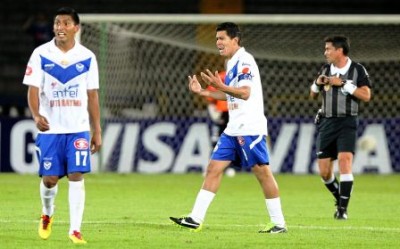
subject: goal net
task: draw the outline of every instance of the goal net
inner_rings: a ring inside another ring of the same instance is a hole
[[[371,117],[392,117],[398,115],[400,95],[400,61],[400,18],[395,16],[365,15],[356,16],[304,15],[121,15],[87,14],[81,16],[82,24],[81,42],[96,53],[99,61],[103,95],[102,104],[105,117],[109,118],[144,117],[198,116],[207,115],[204,100],[193,97],[187,89],[187,76],[197,74],[206,69],[223,71],[223,59],[218,54],[215,44],[215,27],[219,22],[233,21],[239,24],[243,34],[243,46],[254,55],[258,63],[262,79],[265,99],[265,107],[268,117],[302,117],[314,115],[317,103],[308,99],[309,86],[324,61],[324,36],[339,34],[349,36],[351,43],[350,57],[354,60],[363,63],[366,67],[374,84],[374,102],[363,106],[365,115]]]
[[[388,15],[144,15],[81,14],[82,25],[80,41],[97,55],[100,69],[102,118],[109,124],[127,123],[124,128],[108,127],[103,159],[108,168],[124,172],[135,171],[148,172],[158,167],[160,172],[169,171],[182,172],[186,169],[176,169],[185,163],[190,164],[207,164],[208,155],[202,157],[189,153],[209,147],[197,144],[195,148],[188,146],[197,132],[205,137],[207,133],[201,133],[198,126],[193,134],[188,130],[196,120],[208,120],[207,101],[190,93],[187,87],[189,75],[198,74],[206,69],[223,71],[224,59],[219,56],[215,43],[215,28],[218,23],[232,21],[239,24],[243,34],[242,45],[254,55],[259,67],[263,85],[265,113],[268,118],[272,142],[276,142],[278,132],[286,133],[280,129],[284,123],[311,123],[320,103],[309,99],[309,88],[324,61],[324,37],[332,35],[347,35],[351,40],[350,58],[361,63],[368,69],[373,86],[373,101],[361,105],[361,115],[366,122],[384,122],[387,140],[383,139],[384,146],[389,146],[389,155],[400,172],[400,159],[397,123],[399,119],[400,101],[400,17]],[[278,142],[273,158],[282,171],[312,172],[313,157],[302,162],[297,159],[313,153],[289,147],[291,140],[285,144]],[[306,130],[311,137],[314,128],[298,128],[298,139],[305,139],[300,133]],[[297,164],[308,168],[297,170]],[[303,149],[308,140],[297,147]],[[156,137],[164,142],[158,143]],[[284,151],[281,146],[286,146]]]

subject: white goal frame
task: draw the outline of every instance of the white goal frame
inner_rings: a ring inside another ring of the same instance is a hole
[[[100,22],[128,22],[155,23],[159,22],[166,23],[214,23],[226,21],[228,20],[240,23],[280,23],[305,24],[310,23],[325,24],[336,23],[367,24],[400,23],[400,15],[379,15],[373,14],[359,15],[361,14],[353,15],[345,14],[335,15],[331,14],[327,15],[297,14],[278,14],[266,15],[244,14],[80,14],[81,22],[87,23]]]
[[[315,15],[311,14],[263,14],[259,15],[255,14],[114,14],[110,13],[106,14],[91,14],[80,14],[81,23],[136,23],[186,23],[209,24],[213,24],[221,22],[230,21],[245,24],[257,23],[270,24],[400,24],[400,15],[392,14],[393,15],[367,14],[363,15],[359,14],[352,15],[348,14],[325,14],[327,15],[319,14]],[[76,40],[80,43],[81,31],[80,29],[76,35]]]

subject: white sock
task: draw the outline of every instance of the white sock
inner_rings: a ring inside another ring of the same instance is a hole
[[[281,206],[280,197],[276,197],[278,198],[268,199],[266,199],[266,205],[270,218],[271,222],[278,226],[284,227],[285,226],[285,222]]]
[[[58,186],[57,184],[52,188],[48,188],[44,185],[43,180],[41,180],[40,185],[40,194],[42,205],[42,212],[44,215],[53,216],[54,212],[54,206],[55,198],[57,194],[58,190]]]
[[[83,217],[83,214],[85,202],[85,195],[84,180],[80,181],[69,181],[69,199],[70,221],[70,227],[69,234],[73,234],[73,231],[77,231],[80,232],[81,225]]]
[[[207,210],[213,199],[215,195],[215,193],[202,189],[201,189],[198,194],[193,208],[191,213],[190,216],[192,218],[197,222],[201,223],[204,221]]]
[[[340,180],[341,182],[346,181],[354,181],[354,177],[352,173],[348,174],[340,174]]]

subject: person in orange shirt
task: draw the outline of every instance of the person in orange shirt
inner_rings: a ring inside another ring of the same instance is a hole
[[[211,129],[211,141],[214,148],[218,141],[220,136],[226,127],[228,120],[229,117],[228,112],[227,101],[223,100],[217,100],[210,97],[207,97],[208,105],[208,112],[211,119],[213,123]],[[219,75],[222,81],[226,80],[225,79],[225,71],[220,71]],[[208,86],[206,90],[215,91],[215,88],[211,86]]]

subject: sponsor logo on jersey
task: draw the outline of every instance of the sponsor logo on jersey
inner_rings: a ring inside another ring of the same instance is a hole
[[[48,63],[50,64],[45,64],[44,66],[44,70],[47,71],[48,71],[52,70],[55,66],[55,64],[53,63]]]
[[[62,99],[69,98],[74,99],[78,98],[79,94],[78,95],[79,88],[79,84],[74,84],[76,85],[67,86],[64,88],[53,88],[54,90],[52,93],[54,99]]]
[[[68,86],[68,88],[66,89],[70,90],[74,88],[78,88],[79,86],[79,84],[75,84],[75,85]]]
[[[242,70],[242,73],[245,74],[249,74],[250,73],[250,69],[248,67],[244,67]]]
[[[234,110],[239,109],[239,104],[237,103],[232,103],[233,101],[229,103],[228,104],[228,109],[230,110]]]
[[[238,81],[245,80],[252,80],[252,75],[249,67],[245,67],[243,68],[242,69],[242,70],[238,77]]]
[[[68,99],[62,99],[60,100],[50,100],[50,107],[58,107],[75,106],[82,106],[82,102],[80,100]]]
[[[26,68],[25,75],[29,76],[30,74],[31,76],[33,69],[32,71],[32,67],[28,66]]]
[[[89,148],[89,144],[87,140],[84,138],[79,138],[74,141],[74,147],[78,150],[85,150]]]

